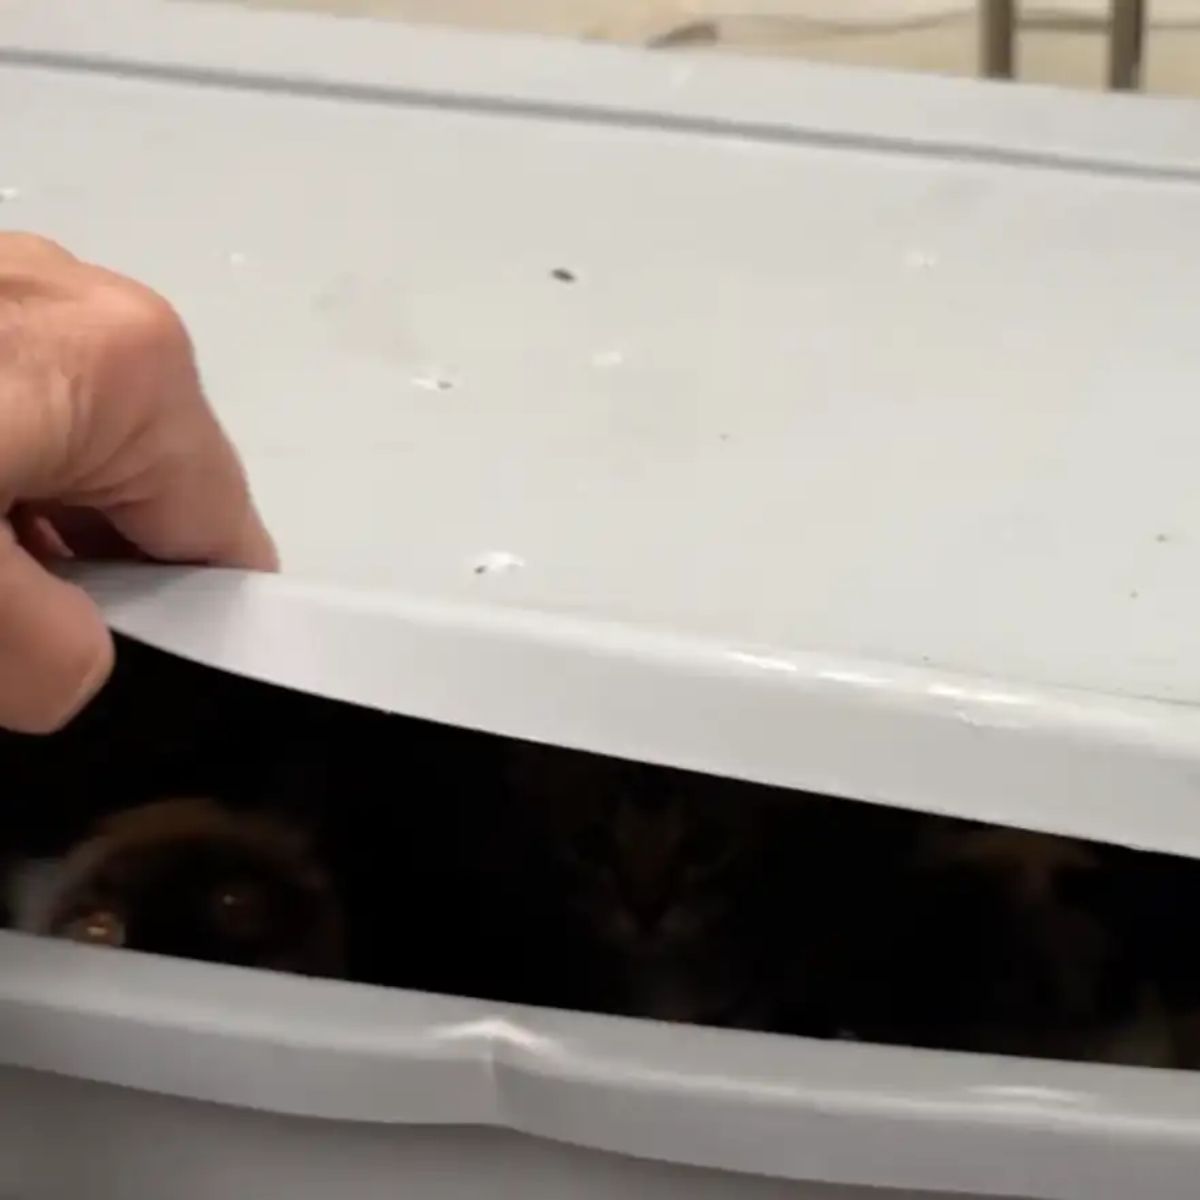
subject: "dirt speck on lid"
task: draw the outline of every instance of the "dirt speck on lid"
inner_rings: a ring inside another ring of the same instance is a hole
[[[454,386],[454,382],[442,376],[434,375],[424,375],[413,377],[410,381],[411,385],[422,390],[444,392],[451,390]]]
[[[525,565],[524,560],[517,555],[504,551],[492,551],[479,556],[472,564],[471,568],[473,573],[478,576],[504,574],[519,569]]]
[[[938,260],[936,254],[928,250],[920,248],[914,248],[907,251],[904,256],[904,265],[913,270],[927,270],[937,265]]]
[[[551,270],[551,276],[554,280],[564,283],[573,283],[577,281],[577,277],[575,273],[568,269],[560,267]]]

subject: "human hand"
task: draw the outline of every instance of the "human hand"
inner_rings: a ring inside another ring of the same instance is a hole
[[[0,577],[0,728],[47,733],[68,721],[104,683],[113,665],[113,642],[97,609],[80,589],[54,576],[44,565],[50,558],[106,554],[116,545],[151,558],[270,570],[277,565],[274,547],[254,507],[240,462],[204,398],[186,330],[167,302],[140,284],[80,261],[52,242],[31,235],[0,233],[0,519]]]

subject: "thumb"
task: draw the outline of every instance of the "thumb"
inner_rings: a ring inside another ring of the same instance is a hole
[[[0,727],[27,733],[45,733],[61,727],[81,709],[106,680],[112,668],[114,653],[112,639],[97,609],[80,589],[48,573],[18,542],[9,524],[0,522]]]

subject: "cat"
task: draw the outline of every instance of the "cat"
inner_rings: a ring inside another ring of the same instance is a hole
[[[1161,995],[1170,1032],[1173,1066],[1190,1070],[1200,1069],[1200,959],[1196,956],[1192,922],[1200,906],[1200,861],[1165,854],[1124,850],[1113,852],[1117,888],[1112,906],[1128,945],[1136,951],[1144,970]]]
[[[343,974],[342,918],[328,877],[312,856],[302,831],[271,817],[230,811],[207,799],[172,799],[143,804],[108,817],[58,859],[25,861],[12,875],[9,904],[15,926],[24,931],[99,945],[118,946],[161,954],[313,975],[336,976]]]
[[[519,803],[524,805],[545,853],[553,905],[563,902],[572,919],[564,952],[555,956],[573,1005],[662,1020],[745,1027],[765,1025],[772,1000],[766,937],[769,910],[767,859],[772,849],[776,797],[767,790],[688,773],[555,749],[513,745],[508,780]]]
[[[873,927],[848,931],[848,959],[854,963],[843,980],[842,1021],[855,1036],[865,1040],[1023,1056],[1160,1065],[1170,1062],[1169,1037],[1160,998],[1116,922],[1111,869],[1103,849],[1066,838],[929,818],[909,855],[898,865],[876,908]]]

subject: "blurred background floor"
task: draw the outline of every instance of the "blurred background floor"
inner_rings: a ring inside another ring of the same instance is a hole
[[[697,50],[789,55],[812,60],[963,74],[976,73],[979,38],[974,0],[209,0],[331,12],[339,14],[543,34]],[[1020,9],[1019,74],[1023,80],[1093,87],[1102,86],[1105,73],[1108,0],[1025,0]],[[1148,0],[1150,24],[1143,86],[1146,91],[1200,96],[1200,0]]]

